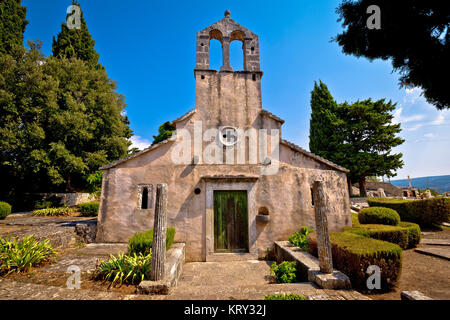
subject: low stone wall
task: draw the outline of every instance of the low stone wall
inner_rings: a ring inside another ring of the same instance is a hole
[[[323,289],[351,289],[351,284],[350,279],[344,274],[334,268],[332,274],[325,274],[320,272],[319,262],[317,258],[310,254],[294,246],[287,241],[276,241],[274,245],[274,254],[278,264],[284,261],[296,261],[297,270],[301,280],[313,282]]]
[[[162,280],[158,281],[143,281],[138,285],[137,289],[137,293],[142,294],[161,294],[166,295],[170,293],[170,288],[178,286],[178,280],[181,275],[185,261],[185,243],[174,243],[170,249],[166,252],[165,269],[164,276]]]
[[[44,199],[49,198],[53,196],[61,198],[61,204],[63,205],[70,206],[74,206],[78,205],[82,203],[91,202],[89,201],[95,200],[95,196],[89,193],[39,193]]]
[[[94,243],[96,239],[97,223],[97,219],[93,220],[84,221],[75,225],[75,232],[80,239],[85,243]]]

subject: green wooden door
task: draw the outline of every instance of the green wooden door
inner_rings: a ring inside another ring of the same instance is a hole
[[[248,252],[248,222],[247,199],[247,191],[223,191],[214,191],[214,242],[215,252]]]

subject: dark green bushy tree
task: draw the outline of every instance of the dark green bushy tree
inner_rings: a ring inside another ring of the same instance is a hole
[[[53,56],[56,57],[77,58],[87,63],[91,67],[98,67],[99,55],[94,48],[95,42],[90,35],[82,10],[81,13],[81,29],[69,29],[66,23],[62,23],[60,32],[57,36],[57,38],[53,37],[53,43],[52,48]],[[73,1],[73,5],[81,6],[75,1]]]
[[[339,20],[345,29],[334,40],[341,46],[344,53],[367,58],[371,60],[379,58],[392,61],[393,69],[400,72],[400,85],[408,87],[417,86],[423,89],[424,95],[428,102],[433,104],[439,109],[450,108],[450,90],[448,90],[448,75],[450,68],[450,35],[449,31],[450,21],[449,6],[439,0],[362,0],[354,1],[344,0],[337,9]],[[381,24],[379,29],[368,29],[366,20],[371,16],[366,12],[369,5],[377,5],[380,9]]]
[[[342,104],[337,104],[324,84],[319,87],[316,83],[311,98],[312,111],[310,129],[310,151],[315,153],[350,170],[348,174],[349,190],[351,195],[351,181],[358,181],[362,197],[366,195],[365,183],[368,176],[394,176],[397,169],[403,167],[402,154],[391,154],[392,149],[405,141],[396,135],[401,131],[400,124],[392,124],[393,117],[392,112],[396,107],[391,101],[387,102],[383,99],[375,101],[368,99],[350,104],[346,102]]]
[[[152,145],[156,144],[165,140],[171,137],[173,133],[176,129],[175,125],[172,122],[168,121],[159,126],[158,130],[158,134],[157,136],[153,136],[154,140],[153,139]]]
[[[23,46],[23,42],[25,29],[28,22],[26,19],[26,7],[21,6],[21,0],[0,0],[0,54],[6,54],[11,52],[15,46]]]

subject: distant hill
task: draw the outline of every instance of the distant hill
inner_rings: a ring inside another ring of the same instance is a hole
[[[443,176],[434,176],[415,178],[411,179],[412,186],[420,189],[424,189],[428,188],[433,189],[441,193],[446,192],[450,192],[450,175],[445,175]],[[403,187],[409,187],[408,179],[402,179],[400,180],[391,180],[391,183],[396,186]]]

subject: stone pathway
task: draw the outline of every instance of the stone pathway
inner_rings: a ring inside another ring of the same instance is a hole
[[[442,247],[423,247],[419,248],[416,248],[415,251],[421,253],[433,256],[437,256],[436,257],[445,259],[450,260],[450,251],[448,248]]]

